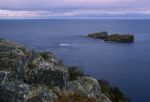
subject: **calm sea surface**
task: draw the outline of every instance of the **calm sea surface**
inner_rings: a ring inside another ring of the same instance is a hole
[[[84,69],[86,73],[98,79],[104,79],[108,80],[112,85],[119,86],[126,95],[131,98],[132,102],[150,102],[150,20],[0,20],[0,38],[5,38],[22,44],[30,48],[34,48],[39,50],[43,50],[50,51],[57,55],[61,59],[63,59],[64,63],[68,65],[74,65],[79,66]],[[101,31],[107,31],[111,33],[122,33],[124,34],[129,33],[134,34],[135,38],[135,43],[131,44],[107,43],[102,41],[88,38],[85,38],[82,36],[92,32],[98,32]]]

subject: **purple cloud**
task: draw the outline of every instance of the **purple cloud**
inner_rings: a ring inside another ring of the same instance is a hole
[[[148,0],[105,0],[1,0],[0,3],[0,18],[17,18],[21,17],[25,18],[36,17],[60,17],[74,17],[78,16],[85,17],[92,17],[92,14],[95,18],[95,15],[100,17],[104,15],[114,16],[119,15],[133,15],[131,14],[145,15],[149,17],[150,13],[150,6],[149,8],[150,1]]]

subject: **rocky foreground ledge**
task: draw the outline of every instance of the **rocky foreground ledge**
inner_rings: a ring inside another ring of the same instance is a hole
[[[104,81],[98,81],[95,79],[84,74],[85,73],[79,69],[81,68],[75,67],[68,67],[63,64],[61,60],[57,59],[52,53],[48,52],[40,52],[33,50],[26,49],[26,48],[22,46],[12,42],[2,39],[0,39],[0,102],[127,102],[127,100],[120,91],[116,88],[111,87]]]
[[[98,32],[96,33],[92,33],[87,35],[86,37],[90,37],[96,39],[100,39],[108,42],[112,42],[125,43],[133,43],[134,41],[134,36],[130,34],[113,34],[109,35],[108,32]]]

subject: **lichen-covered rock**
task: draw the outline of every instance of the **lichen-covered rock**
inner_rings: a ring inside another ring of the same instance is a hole
[[[8,83],[6,84],[2,84],[0,87],[0,101],[3,102],[26,102],[28,97],[27,96],[27,95],[29,91],[29,85],[27,85],[23,83],[14,83],[16,84],[12,83]]]
[[[0,39],[0,75],[2,76],[1,78],[1,82],[4,79],[16,81],[14,80],[21,80],[23,72],[23,69],[26,63],[26,61],[28,54],[28,50],[26,49],[22,46],[9,41]],[[11,76],[11,77],[8,76],[12,75]]]
[[[43,58],[43,56],[41,56],[41,53],[32,52],[32,54],[35,53],[34,54],[35,58],[33,57],[25,68],[24,71],[24,81],[29,84],[45,84],[53,86],[58,86],[63,87],[65,83],[68,78],[64,79],[64,77],[68,77],[68,71],[66,67],[57,59],[51,54],[47,54],[47,58]],[[30,55],[32,56],[34,56],[32,55]]]
[[[98,81],[96,79],[89,77],[78,77],[78,79],[73,81],[69,82],[67,88],[67,93],[77,93],[81,95],[86,96],[89,98],[93,98],[93,97],[99,102],[112,102],[107,98],[103,97],[102,93],[101,95],[101,91]]]
[[[72,91],[76,91],[82,94],[87,94],[89,96],[97,96],[95,95],[102,93],[100,91],[100,87],[98,81],[96,79],[89,77],[81,77],[77,79],[77,80],[69,82],[69,83],[68,87],[69,85],[68,89]]]
[[[0,101],[3,102],[54,102],[54,99],[58,98],[57,97],[55,93],[54,93],[50,90],[48,90],[49,88],[45,86],[35,86],[37,87],[32,86],[22,83],[10,83],[8,84],[3,84],[0,88]],[[10,98],[5,98],[8,97]]]
[[[13,81],[13,76],[11,72],[7,71],[0,71],[0,85],[3,84]]]
[[[57,59],[52,53],[46,52],[39,52],[35,50],[29,50],[22,46],[6,40],[0,39],[0,102],[70,102],[71,99],[74,102],[78,101],[81,102],[110,102],[107,98],[103,96],[100,90],[100,87],[96,79],[90,77],[86,77],[86,75],[77,69],[72,68],[70,71],[64,64],[63,64],[61,60]],[[69,80],[72,79],[74,80]]]
[[[25,48],[24,47],[14,43],[6,40],[0,39],[0,91],[0,101],[5,102],[23,102],[24,99],[28,97],[28,100],[32,100],[31,102],[37,102],[37,101],[33,101],[35,96],[38,101],[38,97],[45,97],[41,95],[45,95],[46,93],[47,88],[51,86],[58,86],[61,88],[65,85],[68,79],[68,72],[67,68],[63,65],[62,61],[57,59],[52,53],[43,52],[39,52],[34,50],[29,50]],[[39,87],[34,88],[33,89],[34,85],[38,85],[46,87],[44,88]],[[26,87],[20,87],[24,85],[26,85],[32,89],[26,89]],[[9,96],[9,99],[5,98],[5,96]],[[24,91],[22,90],[26,90],[26,92]],[[51,94],[49,93],[47,93],[47,94]],[[39,101],[39,102],[43,102],[41,101]],[[37,91],[39,92],[34,92]],[[33,96],[34,96],[34,97],[30,97]]]

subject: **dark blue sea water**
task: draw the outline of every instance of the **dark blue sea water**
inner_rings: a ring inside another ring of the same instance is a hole
[[[150,102],[150,20],[0,20],[0,37],[12,40],[25,45],[30,48],[34,48],[39,50],[43,50],[50,51],[57,55],[61,59],[63,59],[64,63],[68,65],[75,65],[79,66],[85,70],[85,72],[98,79],[105,79],[111,81],[109,82],[116,86],[119,86],[128,97],[131,98],[131,102]],[[98,32],[101,31],[107,31],[111,33],[122,33],[124,34],[129,33],[134,34],[135,38],[135,42],[132,44],[107,43],[102,41],[88,38],[85,38],[82,36],[92,32]]]

